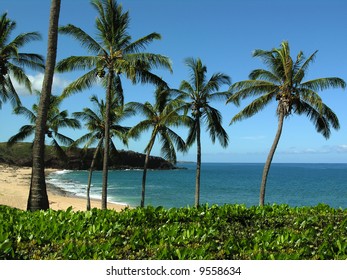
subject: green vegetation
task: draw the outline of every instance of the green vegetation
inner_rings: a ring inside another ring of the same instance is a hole
[[[18,143],[17,143],[11,147],[8,146],[7,143],[0,143],[0,161],[8,164],[22,166],[31,166],[32,154],[32,143],[24,142],[20,142]],[[50,146],[46,146],[46,155],[45,153],[46,159],[56,157],[54,149]]]
[[[58,211],[54,210],[30,212],[0,206],[0,219],[2,223],[0,230],[0,259],[164,259],[305,259],[347,259],[347,210],[334,209],[325,205],[292,208],[286,205],[277,205],[248,208],[242,205],[206,206],[195,208],[165,209],[161,207],[156,208],[150,207],[125,210],[121,212],[94,209],[86,212]]]

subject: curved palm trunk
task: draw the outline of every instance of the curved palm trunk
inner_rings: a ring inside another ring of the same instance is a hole
[[[50,100],[54,71],[56,61],[58,34],[58,25],[60,10],[60,0],[52,0],[51,2],[49,27],[48,38],[47,59],[39,106],[37,115],[35,136],[33,144],[33,154],[32,171],[30,189],[27,206],[27,210],[33,211],[38,210],[45,210],[49,209],[49,204],[45,179],[45,165],[44,161],[45,155],[45,130]]]
[[[95,162],[97,155],[98,154],[103,141],[103,139],[101,139],[94,153],[91,164],[89,172],[88,180],[87,191],[87,201],[86,210],[91,210],[90,195],[91,184],[92,180],[92,176],[95,164]]]
[[[273,143],[268,156],[266,162],[264,166],[260,191],[259,205],[264,207],[265,197],[265,192],[267,179],[271,164],[273,157],[279,141],[282,131],[284,119],[285,114],[284,113],[282,108],[279,113],[278,122],[278,126],[276,135]]]
[[[195,198],[195,207],[198,207],[200,204],[200,186],[201,168],[201,136],[200,119],[198,119],[197,122],[197,158],[196,177]]]
[[[146,179],[147,171],[149,160],[150,153],[153,147],[155,141],[155,137],[156,136],[152,137],[150,144],[147,151],[145,160],[143,173],[142,182],[141,202],[140,206],[143,207],[144,207],[145,203],[145,193]]]
[[[107,84],[106,100],[105,109],[105,122],[104,145],[103,164],[102,185],[102,209],[107,209],[107,195],[108,173],[108,169],[110,138],[110,106],[112,95],[112,86],[114,75],[114,71],[111,69],[109,72]]]

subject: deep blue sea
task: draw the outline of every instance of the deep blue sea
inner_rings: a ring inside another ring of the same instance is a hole
[[[347,164],[309,164],[275,163],[271,166],[267,184],[265,204],[287,204],[291,206],[313,206],[323,202],[335,208],[347,208]],[[201,204],[243,204],[247,206],[258,205],[260,185],[263,167],[262,163],[203,163],[201,179]],[[186,168],[184,169],[154,171],[150,170],[147,175],[146,196],[145,205],[162,206],[166,208],[190,206],[194,205],[195,181],[195,171],[196,165],[192,163],[182,163],[177,166]],[[140,204],[142,170],[126,170],[122,171],[109,171],[108,200],[112,202],[123,203],[135,207]],[[65,170],[50,174],[48,178],[49,183],[80,196],[85,196],[88,176],[88,171],[71,171]],[[102,179],[100,171],[94,171],[93,176],[93,184],[91,190],[91,196],[95,198],[101,198],[101,185]]]

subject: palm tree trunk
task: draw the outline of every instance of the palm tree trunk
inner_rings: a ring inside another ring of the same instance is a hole
[[[49,209],[49,204],[45,179],[45,164],[44,160],[45,156],[45,130],[50,99],[55,65],[56,61],[58,34],[58,26],[61,0],[52,0],[51,2],[49,26],[47,56],[45,72],[37,116],[35,136],[33,146],[33,156],[31,182],[27,206],[27,210],[33,211],[38,210],[45,210]]]
[[[88,180],[87,191],[87,202],[86,209],[87,211],[91,210],[90,195],[91,184],[92,180],[92,176],[94,168],[95,162],[97,155],[98,154],[103,141],[103,139],[101,139],[94,153],[91,164],[89,172]]]
[[[103,210],[107,209],[107,195],[108,173],[108,167],[110,139],[110,105],[112,97],[112,87],[114,75],[114,71],[110,68],[109,72],[107,84],[106,100],[105,111],[105,121],[104,146],[103,163],[102,194],[102,208]]]
[[[274,154],[276,150],[282,131],[284,119],[285,115],[283,109],[279,109],[278,125],[277,132],[273,143],[264,166],[260,191],[260,195],[259,204],[260,206],[264,206],[265,198],[265,192],[267,179],[270,168]]]
[[[145,203],[145,190],[146,182],[147,168],[148,166],[150,153],[153,147],[155,140],[155,135],[153,135],[151,140],[146,155],[143,172],[142,183],[141,201],[140,207],[144,207]]]
[[[200,204],[200,186],[201,168],[201,136],[200,119],[198,119],[197,122],[197,129],[196,133],[197,137],[197,159],[196,178],[195,199],[195,207],[198,207]]]

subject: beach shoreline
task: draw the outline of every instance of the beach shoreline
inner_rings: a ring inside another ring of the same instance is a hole
[[[0,164],[0,205],[5,205],[23,210],[26,210],[30,186],[31,171],[32,167],[20,167],[4,164]],[[86,211],[86,198],[74,195],[74,194],[61,189],[47,182],[47,191],[50,209],[55,210],[66,210],[71,206],[73,211]],[[125,205],[108,202],[108,209],[119,211],[129,206]],[[101,208],[101,200],[97,199],[91,199],[91,208]],[[46,169],[46,176],[60,170],[52,169]]]

